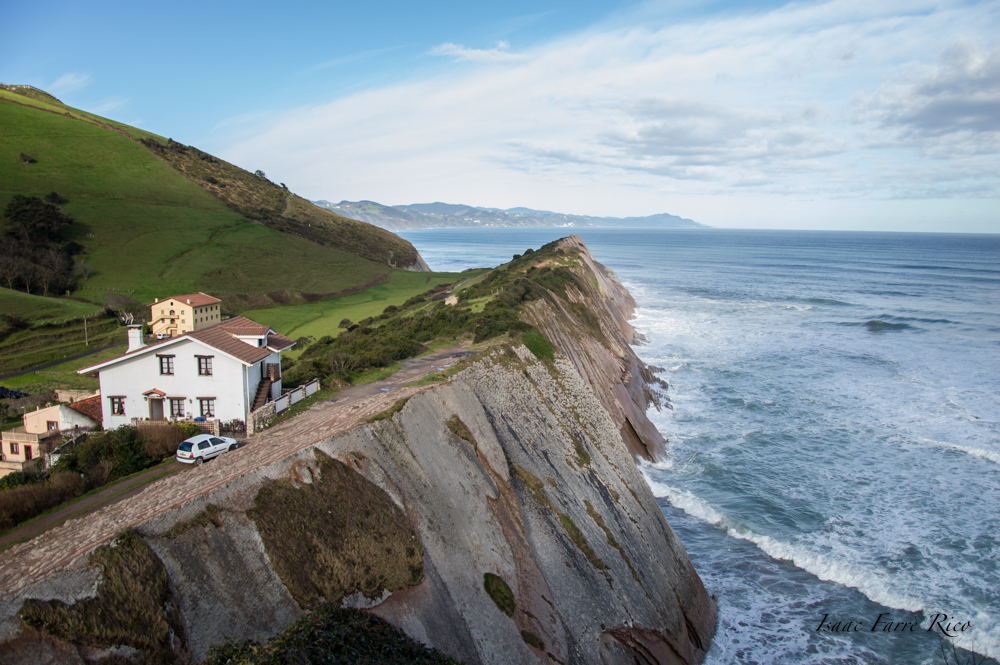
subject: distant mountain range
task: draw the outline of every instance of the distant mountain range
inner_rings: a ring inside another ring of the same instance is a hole
[[[506,209],[486,208],[462,205],[439,203],[387,206],[370,201],[342,201],[336,204],[322,199],[312,202],[346,217],[366,222],[387,229],[499,227],[590,227],[635,228],[709,228],[692,220],[664,213],[642,217],[599,217],[542,211],[521,207]]]

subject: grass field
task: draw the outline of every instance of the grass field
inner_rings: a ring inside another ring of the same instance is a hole
[[[99,388],[99,382],[96,376],[91,374],[83,375],[77,374],[77,370],[109,360],[122,354],[125,350],[126,346],[119,346],[79,359],[60,364],[43,370],[0,381],[0,385],[6,388],[30,392],[60,388],[86,390],[95,390]]]
[[[92,315],[101,312],[103,307],[71,300],[31,295],[26,293],[5,288],[0,288],[0,314],[13,315],[22,320],[36,322],[65,319]]]
[[[0,89],[0,211],[16,193],[40,196],[56,190],[66,201],[61,207],[76,221],[68,235],[87,249],[80,259],[94,270],[85,287],[134,289],[136,298],[146,301],[176,293],[197,291],[264,292],[288,290],[327,294],[370,281],[386,271],[388,266],[247,220],[129,137],[80,119],[88,114],[37,101],[36,106],[47,106],[57,113],[3,101],[17,96]],[[36,161],[27,164],[17,158],[22,151]]]
[[[388,281],[363,292],[328,301],[306,304],[247,311],[242,314],[251,319],[270,326],[279,332],[294,339],[303,336],[318,338],[327,335],[337,336],[340,331],[338,324],[344,317],[356,322],[365,318],[379,315],[389,305],[400,305],[413,296],[421,294],[440,284],[454,283],[469,277],[469,273],[419,273],[395,270]],[[293,349],[300,353],[302,349]]]
[[[62,324],[41,325],[11,333],[0,341],[0,375],[18,372],[79,354],[103,346],[124,342],[128,339],[126,329],[118,324],[116,318],[105,315],[88,319],[86,333],[83,320],[75,320]]]

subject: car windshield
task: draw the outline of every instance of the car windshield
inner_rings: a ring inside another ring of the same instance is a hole
[[[185,452],[190,452],[192,449],[192,443],[185,441],[180,444],[178,450]]]

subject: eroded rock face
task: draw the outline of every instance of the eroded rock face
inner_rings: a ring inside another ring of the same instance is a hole
[[[336,458],[363,457],[359,471],[387,491],[411,519],[422,541],[430,575],[417,587],[392,596],[373,611],[424,642],[471,663],[549,662],[598,663],[609,654],[633,653],[652,662],[700,663],[716,625],[714,606],[632,460],[613,421],[568,360],[540,363],[523,346],[492,353],[458,376],[458,380],[412,399],[393,418],[328,440],[318,447]],[[508,614],[486,589],[485,575],[500,577],[512,592],[515,609]],[[446,425],[456,415],[471,436],[461,438]]]
[[[561,240],[558,246],[575,257],[581,265],[575,270],[585,279],[580,280],[586,292],[572,288],[568,294],[570,303],[558,298],[537,300],[525,308],[525,315],[529,322],[543,332],[559,353],[566,356],[580,375],[589,383],[601,404],[613,420],[623,441],[636,461],[666,461],[665,440],[645,414],[648,407],[670,406],[669,400],[654,393],[649,384],[654,379],[650,370],[636,355],[629,345],[641,339],[629,323],[636,306],[635,301],[612,271],[597,263],[579,236],[573,235]],[[586,318],[569,306],[572,302],[583,304]]]
[[[557,299],[529,302],[529,317],[559,351],[554,361],[538,361],[525,346],[500,347],[445,383],[416,395],[390,417],[341,433],[238,477],[142,524],[137,531],[163,565],[183,632],[170,647],[179,659],[201,660],[212,643],[273,636],[321,599],[368,609],[419,641],[469,663],[645,663],[694,665],[702,660],[715,630],[715,607],[634,463],[635,458],[658,459],[664,443],[643,412],[656,398],[647,385],[653,377],[628,346],[635,336],[627,321],[635,304],[613,274],[596,264],[577,237],[568,238],[563,246],[579,258],[592,292],[569,291],[568,296],[600,312],[583,322],[580,310]],[[26,599],[92,602],[102,574],[90,568],[58,574],[0,600],[0,654],[12,662],[86,662],[117,651],[118,645],[73,645],[27,626],[16,617]],[[371,506],[385,524],[349,523],[331,514],[341,504],[348,511]],[[376,534],[355,548],[339,546],[338,530]],[[306,540],[314,542],[318,564],[292,569]],[[361,547],[382,546],[379,566],[357,565]],[[267,505],[267,525],[253,513]],[[322,509],[327,517],[304,513]]]

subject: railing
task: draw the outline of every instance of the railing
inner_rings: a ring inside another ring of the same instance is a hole
[[[60,430],[50,430],[43,433],[26,433],[22,425],[12,430],[4,431],[0,436],[3,442],[31,444],[37,444],[41,441],[56,436],[61,436],[64,432]],[[64,433],[71,433],[75,430],[68,430]]]
[[[53,450],[51,452],[44,454],[44,468],[49,469],[58,462],[61,454],[69,452],[79,444],[87,439],[89,432],[85,431],[78,434]]]
[[[319,388],[319,381],[315,379],[310,382],[284,393],[278,398],[249,413],[247,420],[247,433],[252,434],[267,425],[272,419],[292,405],[316,393]]]

